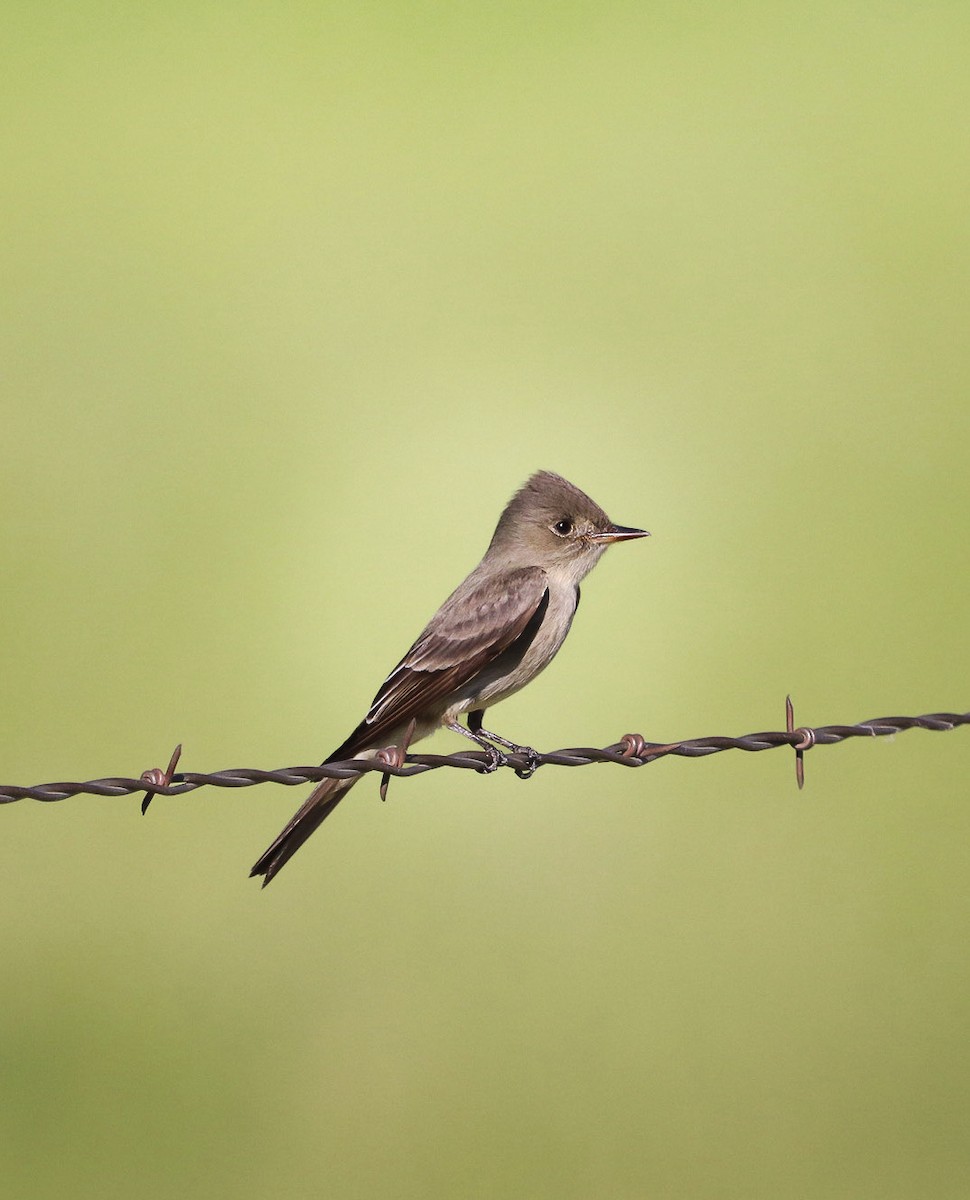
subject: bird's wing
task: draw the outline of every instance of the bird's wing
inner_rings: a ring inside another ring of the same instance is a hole
[[[334,761],[380,745],[383,736],[430,711],[505,654],[521,657],[536,634],[548,603],[548,587],[545,574],[538,566],[510,571],[499,590],[491,581],[484,589],[458,590],[444,605],[380,688],[365,719],[328,761]]]

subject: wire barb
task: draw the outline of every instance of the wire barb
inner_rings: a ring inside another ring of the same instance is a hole
[[[47,803],[82,794],[116,797],[144,792],[143,812],[154,795],[180,796],[204,786],[247,787],[269,782],[292,786],[333,778],[353,778],[377,770],[383,778],[406,777],[445,767],[481,772],[489,757],[481,751],[460,751],[447,756],[426,754],[388,754],[382,757],[267,770],[240,768],[206,774],[190,772],[174,773],[182,746],[178,746],[165,772],[155,767],[138,778],[111,777],[85,782],[61,782],[30,786],[0,785],[0,805],[28,798]],[[755,752],[786,746],[796,749],[796,772],[804,751],[815,746],[833,745],[855,737],[885,737],[914,728],[943,733],[970,724],[970,712],[881,717],[851,725],[794,728],[794,717],[786,705],[786,730],[747,734],[741,737],[711,736],[668,743],[651,743],[638,734],[625,734],[619,742],[603,748],[569,748],[537,755],[534,759],[519,751],[507,754],[507,766],[519,770],[538,765],[583,766],[595,763],[611,763],[638,768],[668,756],[701,757],[733,749]]]
[[[155,788],[166,792],[173,779],[178,762],[182,752],[182,746],[180,742],[175,748],[170,758],[168,766],[164,772],[157,768],[153,768],[143,772],[139,781],[150,784]],[[146,790],[141,805],[141,814],[145,815],[155,791]]]
[[[407,759],[407,749],[413,737],[416,726],[416,719],[412,718],[407,727],[400,746],[393,746],[382,749],[376,755],[376,760],[387,766],[402,767]],[[382,802],[386,801],[387,792],[391,775],[386,769],[382,774],[379,792]]]
[[[790,694],[786,698],[786,732],[794,737],[798,735],[798,740],[792,742],[795,752],[796,783],[799,790],[804,788],[804,751],[815,744],[815,734],[813,729],[803,728],[795,729],[793,704]]]

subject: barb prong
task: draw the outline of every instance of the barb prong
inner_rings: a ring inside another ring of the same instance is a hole
[[[406,730],[400,746],[390,746],[379,751],[376,756],[377,761],[399,768],[405,764],[408,747],[413,737],[416,725],[416,719],[412,718]],[[381,800],[385,802],[391,775],[385,771],[381,775],[380,794]]]
[[[796,780],[799,791],[804,787],[804,769],[803,748],[796,742],[795,747],[795,758]],[[786,731],[790,734],[795,733],[793,703],[790,694],[786,696]]]
[[[793,704],[790,695],[786,697],[786,731],[789,735],[798,734],[798,740],[792,743],[796,757],[796,779],[798,788],[802,789],[804,785],[804,751],[810,748],[816,744],[816,733],[812,728],[806,727],[795,728],[794,723]]]
[[[168,787],[172,781],[182,750],[182,745],[178,744],[171,755],[167,769],[163,772],[158,768],[149,769],[141,774],[140,780],[158,787]],[[145,793],[141,805],[141,812],[144,816],[155,793],[150,791]]]

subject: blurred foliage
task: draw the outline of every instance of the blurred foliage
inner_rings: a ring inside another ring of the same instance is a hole
[[[3,163],[0,355],[6,466],[0,477],[3,780],[22,783],[142,771],[184,741],[186,769],[318,761],[345,735],[412,636],[482,552],[506,497],[536,467],[559,470],[652,540],[613,550],[590,580],[569,646],[539,682],[496,712],[495,728],[544,748],[611,741],[630,728],[656,740],[780,726],[789,689],[802,724],[967,706],[970,186],[970,15],[958,4],[522,5],[174,4],[8,6],[0,62]],[[366,783],[265,894],[245,874],[299,801],[296,791],[213,792],[152,806],[92,798],[5,807],[2,1172],[9,1195],[34,1196],[849,1197],[965,1196],[970,1188],[967,734],[961,730],[809,753],[806,792],[795,793],[790,755],[766,755],[485,779],[443,773],[393,784],[385,807]]]

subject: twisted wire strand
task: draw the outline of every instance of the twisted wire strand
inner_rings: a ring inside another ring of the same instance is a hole
[[[167,773],[157,769],[147,770],[141,778],[110,777],[84,782],[56,782],[28,787],[0,785],[0,805],[27,798],[48,803],[79,795],[122,796],[143,792],[146,804],[151,795],[180,796],[204,786],[237,788],[269,783],[293,786],[328,778],[351,778],[375,771],[388,776],[407,777],[446,767],[483,772],[489,764],[489,756],[482,751],[461,751],[449,755],[408,754],[403,765],[383,761],[355,759],[316,766],[296,766],[270,770],[239,768],[208,773],[186,772],[172,774],[177,752]],[[711,736],[666,743],[650,743],[634,733],[605,748],[576,747],[530,756],[514,752],[505,755],[507,765],[526,776],[536,766],[584,766],[596,763],[612,763],[636,768],[669,756],[697,758],[729,750],[755,752],[787,746],[800,755],[811,747],[836,744],[851,738],[888,736],[914,728],[943,732],[970,724],[970,713],[945,713],[879,717],[851,725],[832,725],[753,733],[739,737]]]

